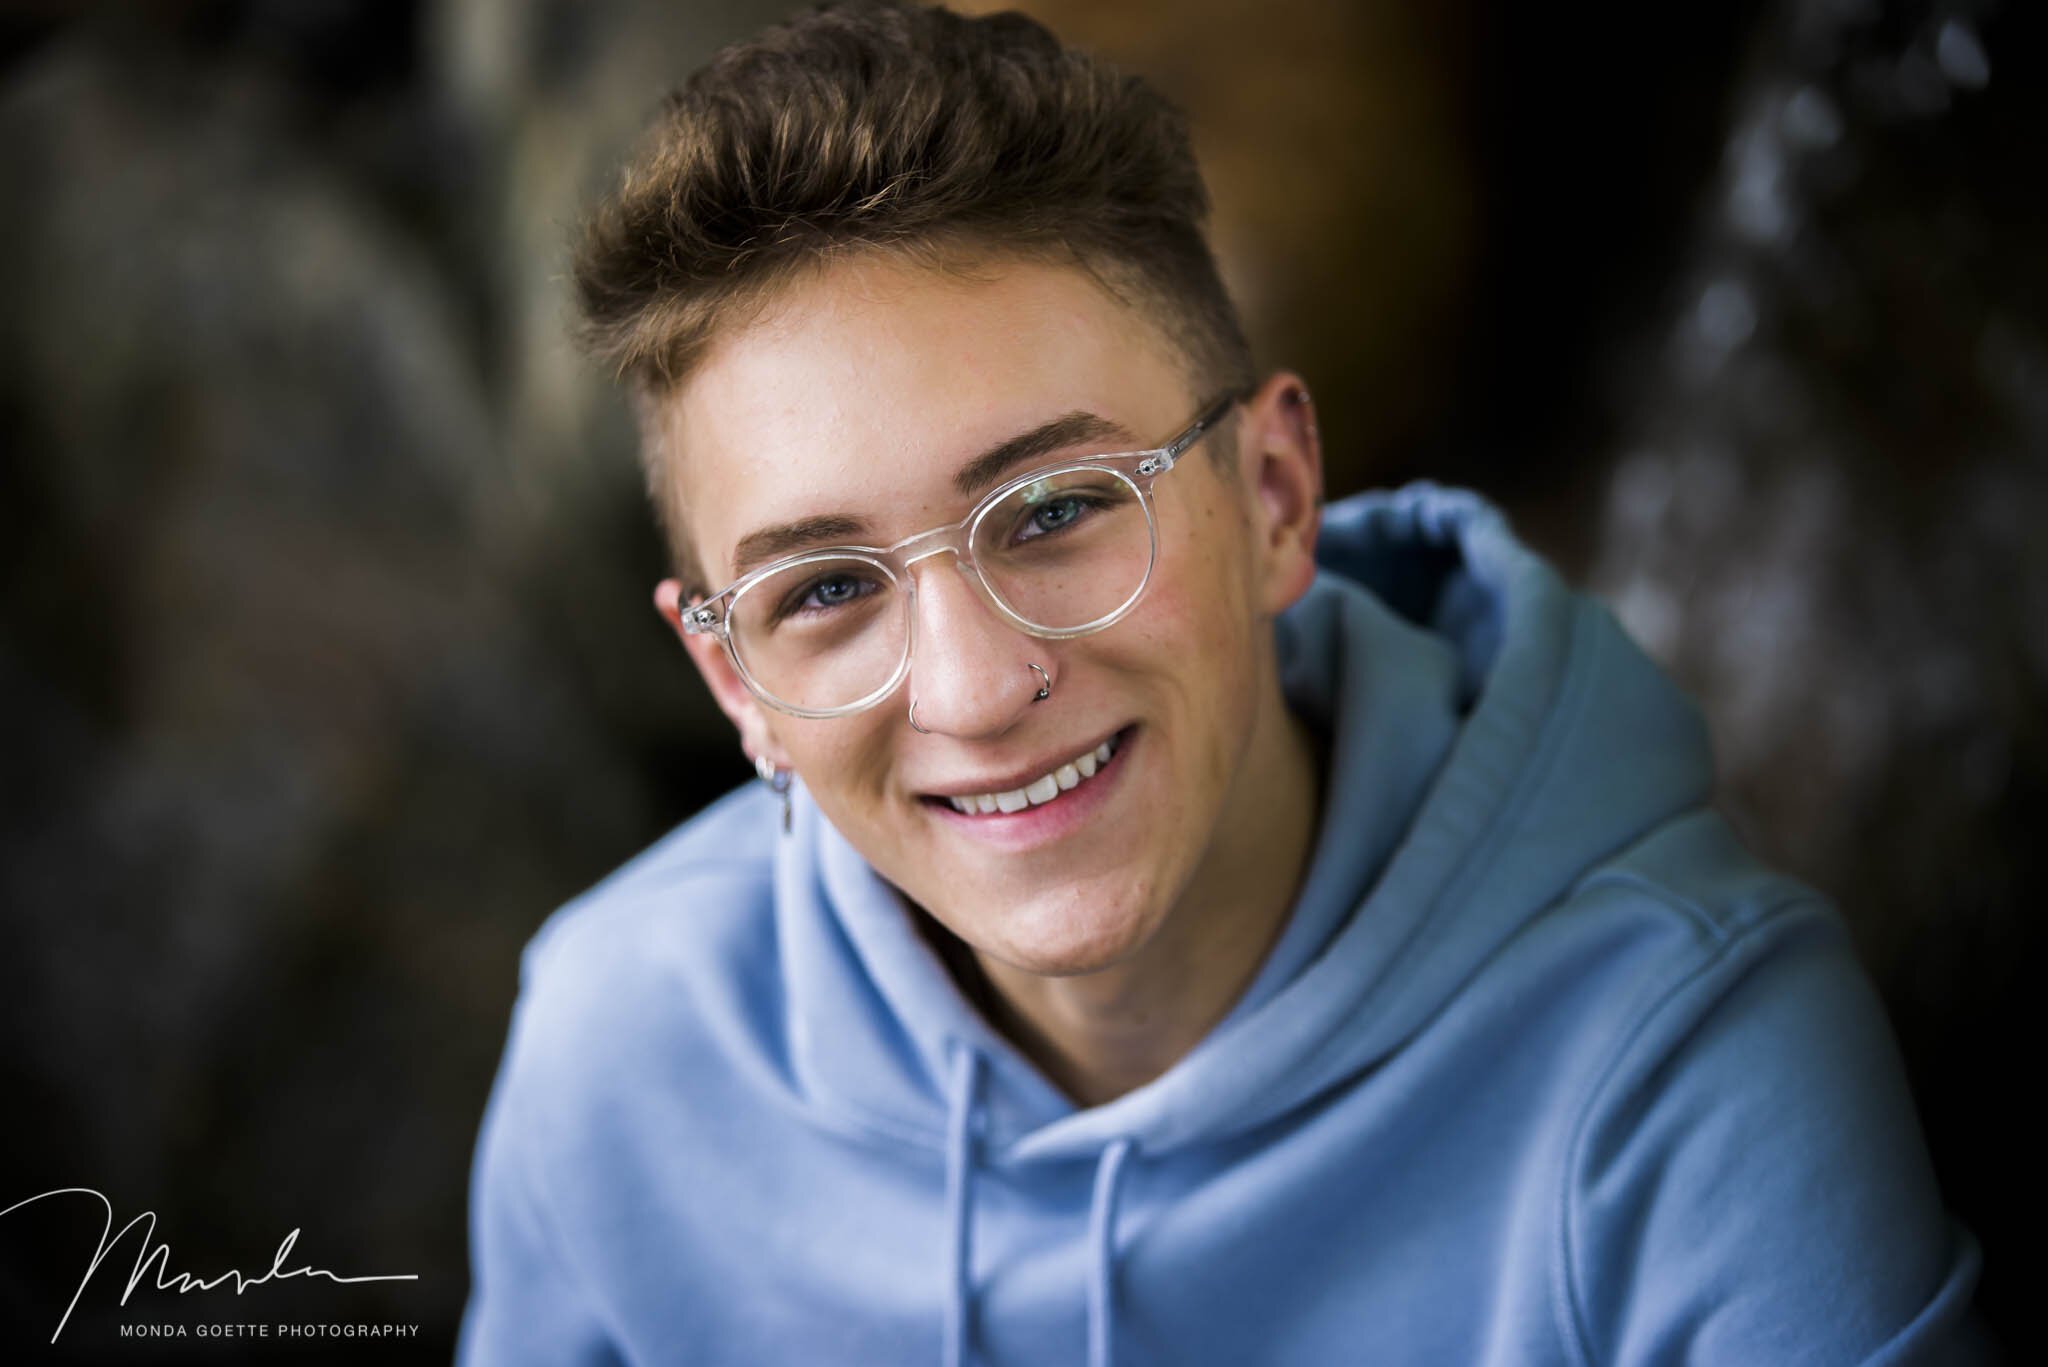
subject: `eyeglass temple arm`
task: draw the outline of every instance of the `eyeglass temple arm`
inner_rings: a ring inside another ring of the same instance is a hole
[[[1185,431],[1164,449],[1168,468],[1182,454],[1199,440],[1211,428],[1221,421],[1241,399],[1235,392],[1222,397],[1207,410]]]
[[[1170,443],[1149,456],[1138,465],[1136,473],[1146,476],[1155,476],[1171,469],[1177,463],[1178,458],[1224,417],[1243,397],[1236,392],[1222,397],[1200,416],[1192,425]]]

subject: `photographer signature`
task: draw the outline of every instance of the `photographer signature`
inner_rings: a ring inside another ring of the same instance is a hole
[[[59,1188],[33,1196],[0,1210],[0,1218],[50,1197],[74,1195],[91,1197],[100,1204],[105,1216],[100,1242],[52,1336],[53,1345],[60,1336],[85,1289],[109,1253],[132,1229],[145,1228],[136,1260],[119,1302],[124,1306],[152,1263],[156,1264],[156,1287],[160,1290],[174,1289],[181,1292],[214,1290],[231,1280],[238,1295],[254,1285],[296,1277],[323,1277],[337,1283],[418,1280],[418,1274],[343,1276],[308,1266],[287,1269],[285,1265],[301,1232],[297,1227],[284,1237],[268,1270],[252,1278],[232,1269],[211,1280],[201,1280],[187,1273],[169,1272],[169,1243],[153,1242],[157,1216],[149,1210],[131,1219],[117,1234],[113,1232],[113,1204],[102,1192],[87,1188]]]

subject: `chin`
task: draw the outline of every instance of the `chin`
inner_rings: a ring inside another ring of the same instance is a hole
[[[1150,938],[1156,918],[1128,888],[1119,895],[1081,889],[1016,905],[978,939],[978,948],[1019,970],[1046,977],[1074,976],[1106,969],[1136,954]]]

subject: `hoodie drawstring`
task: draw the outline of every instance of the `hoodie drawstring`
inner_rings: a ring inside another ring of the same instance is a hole
[[[950,1255],[942,1353],[943,1367],[965,1367],[969,1304],[972,1123],[981,1063],[980,1054],[968,1044],[955,1041],[949,1082],[946,1158],[946,1198]],[[1113,1288],[1116,1202],[1123,1165],[1134,1145],[1130,1137],[1119,1137],[1103,1148],[1096,1170],[1089,1219],[1091,1273],[1088,1288],[1088,1367],[1113,1367]]]
[[[1089,1367],[1113,1367],[1112,1333],[1115,1211],[1118,1184],[1124,1162],[1132,1147],[1131,1138],[1119,1137],[1104,1148],[1096,1172],[1090,1218],[1090,1241],[1093,1255],[1088,1297],[1089,1325]]]
[[[972,1166],[969,1160],[970,1129],[980,1057],[972,1047],[956,1042],[949,1088],[946,1163],[946,1194],[950,1250],[948,1295],[944,1328],[943,1353],[944,1367],[964,1367],[966,1356],[968,1293],[970,1254],[968,1215]]]

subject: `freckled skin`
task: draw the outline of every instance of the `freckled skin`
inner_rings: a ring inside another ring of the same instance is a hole
[[[907,686],[865,713],[827,720],[796,719],[757,704],[709,637],[683,638],[748,750],[794,768],[823,812],[880,874],[969,945],[1027,1034],[1043,1034],[1049,1069],[1076,1093],[1099,1092],[1065,1026],[1116,1038],[1124,1072],[1156,1073],[1161,1055],[1185,1050],[1243,988],[1289,907],[1308,853],[1316,796],[1312,742],[1281,702],[1272,658],[1271,622],[1309,583],[1319,468],[1312,427],[1289,404],[1300,382],[1278,375],[1155,484],[1160,543],[1151,586],[1130,615],[1098,634],[1054,642],[1019,633],[989,609],[946,555],[919,563],[917,649]],[[735,543],[752,528],[828,511],[868,516],[880,545],[963,515],[971,504],[949,485],[957,466],[1002,439],[1078,408],[1118,421],[1150,447],[1178,433],[1207,401],[1158,327],[1074,269],[1008,262],[964,278],[869,255],[800,278],[758,318],[722,338],[663,412],[688,532],[716,586],[730,581]],[[1114,801],[1094,821],[1040,850],[994,851],[937,816],[919,794],[1048,757],[1067,758],[1114,729],[1138,727]],[[1041,664],[1055,683],[1043,704],[1027,662]],[[1236,463],[1222,468],[1209,447],[1220,440]],[[906,725],[913,695],[926,736]],[[657,598],[673,607],[673,580]]]

